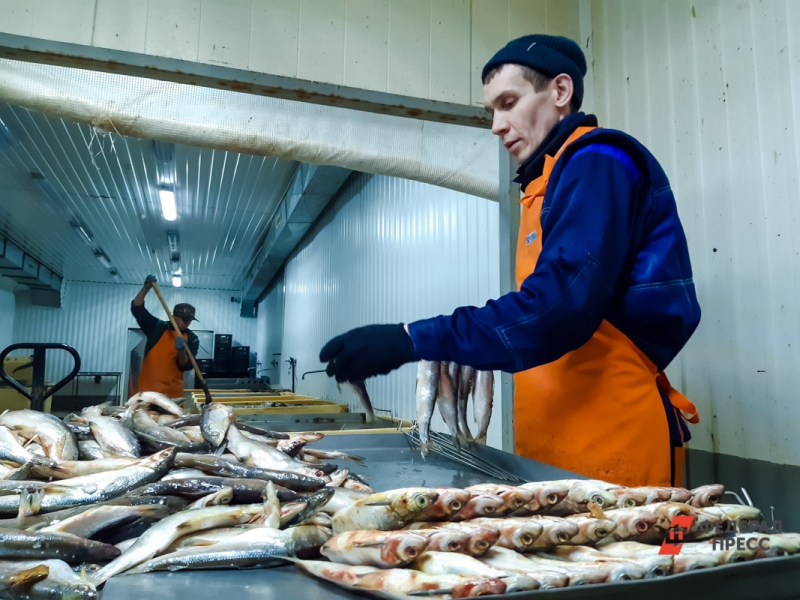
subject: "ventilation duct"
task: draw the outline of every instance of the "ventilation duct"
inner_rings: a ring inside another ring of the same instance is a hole
[[[27,286],[31,291],[31,300],[33,304],[60,307],[60,293],[62,282],[62,277],[51,270],[23,251],[19,245],[0,235],[0,274],[20,284]]]

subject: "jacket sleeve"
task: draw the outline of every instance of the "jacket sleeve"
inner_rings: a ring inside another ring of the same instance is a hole
[[[144,305],[136,306],[131,303],[131,311],[143,333],[148,336],[152,333],[160,321],[146,309]]]
[[[637,189],[641,174],[628,155],[615,147],[604,144],[593,144],[579,150],[567,160],[542,216],[543,246],[535,272],[525,279],[520,290],[490,301],[483,307],[460,307],[453,314],[410,323],[408,329],[418,354],[424,360],[451,361],[481,369],[517,372],[551,362],[586,343],[600,325],[606,313],[632,241],[635,226]]]

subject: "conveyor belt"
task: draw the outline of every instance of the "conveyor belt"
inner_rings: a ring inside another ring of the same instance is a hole
[[[768,598],[782,600],[800,598],[800,555],[732,565],[654,580],[509,594],[502,598],[527,599],[542,598],[559,600],[613,598],[620,600],[675,600],[699,597],[744,600]],[[106,585],[102,600],[323,600],[367,597],[310,577],[289,565],[270,569],[230,571],[201,571],[146,574],[114,577]],[[492,480],[484,475],[441,456],[430,454],[424,462],[417,452],[411,450],[404,434],[388,434],[328,436],[317,444],[321,449],[346,451],[367,458],[366,466],[353,469],[365,477],[376,490],[415,486],[446,486],[463,487]],[[571,473],[491,448],[481,447],[478,451],[480,457],[528,480],[545,480],[577,477]]]

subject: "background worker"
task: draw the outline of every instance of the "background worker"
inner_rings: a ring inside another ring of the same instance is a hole
[[[354,329],[326,343],[319,357],[338,381],[355,381],[390,371],[415,360],[451,361],[483,370],[502,370],[515,373],[514,429],[516,453],[590,477],[625,485],[681,485],[683,442],[689,439],[685,419],[697,422],[696,407],[671,387],[663,371],[692,335],[700,319],[686,241],[668,179],[654,156],[633,137],[618,131],[598,128],[596,117],[579,112],[583,97],[584,55],[576,42],[560,37],[535,34],[511,41],[483,67],[484,103],[493,118],[493,132],[520,164],[517,180],[524,189],[516,264],[518,291],[488,302],[484,307],[460,307],[451,315],[396,325],[375,325]]]
[[[156,279],[154,275],[148,275],[141,289],[131,303],[131,311],[142,331],[147,337],[145,353],[137,384],[137,391],[153,391],[162,393],[171,398],[182,398],[184,390],[184,372],[193,368],[186,350],[187,346],[194,356],[199,349],[199,338],[188,328],[195,319],[195,308],[187,303],[176,304],[173,310],[173,317],[181,332],[180,337],[169,322],[160,320],[150,313],[144,306],[146,296]]]

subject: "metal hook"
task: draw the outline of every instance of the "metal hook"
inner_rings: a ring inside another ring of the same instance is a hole
[[[320,373],[324,373],[327,371],[324,369],[320,369],[322,370],[315,370],[306,372],[302,374],[301,379],[302,380],[304,380],[306,375],[311,374]]]
[[[750,506],[752,507],[754,506],[752,501],[747,491],[743,486],[741,489]]]
[[[738,501],[740,505],[746,505],[744,501],[742,501],[742,499],[736,492],[732,491],[725,491],[722,495],[728,494],[733,495]]]

